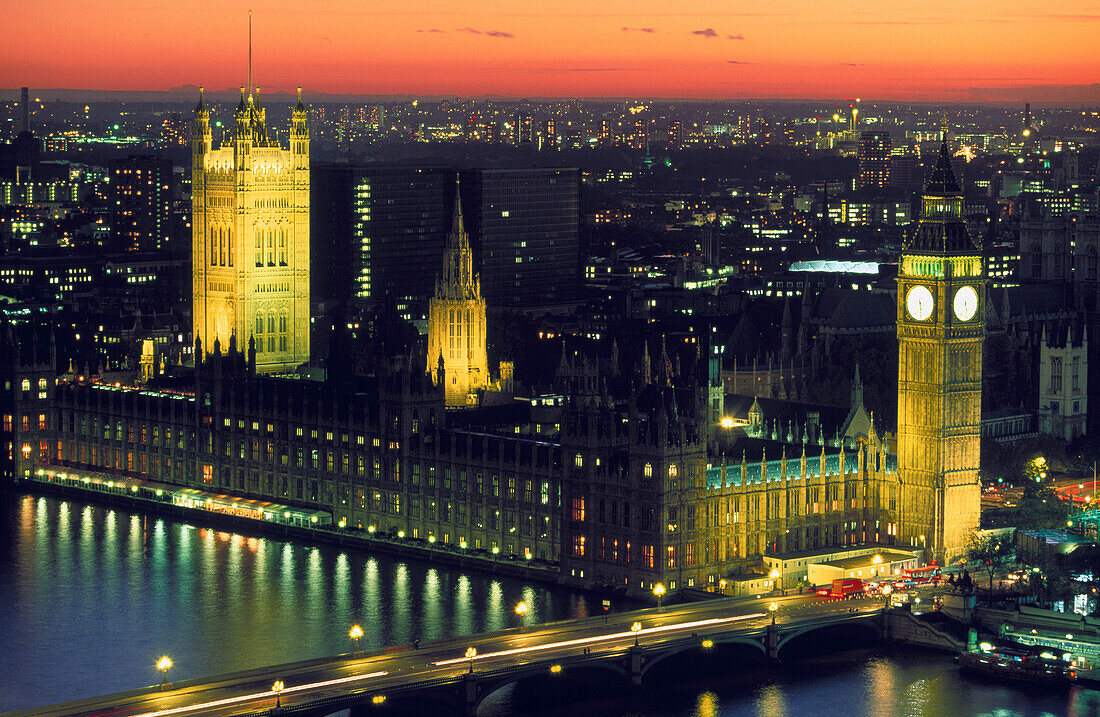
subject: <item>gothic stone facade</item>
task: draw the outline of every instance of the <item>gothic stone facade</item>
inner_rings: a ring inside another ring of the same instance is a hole
[[[310,359],[309,246],[309,136],[305,109],[300,98],[292,113],[288,149],[268,136],[264,109],[243,90],[230,142],[218,148],[213,147],[209,111],[201,99],[194,113],[192,136],[192,212],[193,336],[209,346],[226,347],[232,337],[243,346],[250,337],[255,340],[259,371],[291,370]]]

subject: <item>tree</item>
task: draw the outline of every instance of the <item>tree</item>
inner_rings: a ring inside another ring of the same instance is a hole
[[[989,583],[989,604],[992,605],[993,591],[993,578],[997,570],[1010,562],[1014,559],[1014,549],[1012,539],[1010,535],[1001,536],[990,532],[974,531],[971,535],[967,545],[966,556],[969,561],[978,565],[987,572]]]

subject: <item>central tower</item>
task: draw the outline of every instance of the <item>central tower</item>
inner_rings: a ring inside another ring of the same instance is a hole
[[[452,226],[448,236],[442,273],[436,277],[435,295],[430,299],[428,337],[428,365],[432,367],[432,379],[438,384],[441,368],[445,385],[445,400],[447,408],[461,408],[476,402],[475,391],[489,385],[486,339],[486,303],[481,294],[480,281],[473,269],[473,258],[468,236],[463,225],[459,187],[456,181]]]
[[[902,251],[898,277],[897,329],[899,345],[898,401],[898,471],[902,483],[901,540],[914,546],[927,548],[931,557],[943,563],[963,553],[971,531],[979,527],[980,509],[979,460],[985,300],[982,255],[970,236],[962,216],[963,195],[951,167],[945,133],[936,165],[922,199],[922,211],[918,226]]]
[[[308,118],[299,87],[297,105],[293,107],[287,148],[268,134],[265,111],[251,91],[242,88],[231,138],[218,148],[213,148],[209,111],[201,97],[194,113],[192,134],[193,336],[211,351],[216,340],[224,349],[233,337],[242,350],[250,337],[255,341],[257,370],[269,372],[292,370],[310,359],[309,232],[310,171]]]

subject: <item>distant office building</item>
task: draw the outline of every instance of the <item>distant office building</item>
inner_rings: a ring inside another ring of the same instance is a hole
[[[453,199],[455,172],[451,167],[386,164],[356,165],[317,163],[312,167],[311,234],[314,238],[311,275],[313,295],[320,299],[338,300],[352,298],[371,304],[382,304],[389,295],[396,299],[407,297],[426,298],[432,294],[436,269],[441,262],[449,218],[448,207]]]
[[[557,140],[556,121],[554,117],[547,117],[544,124],[543,135],[543,141],[542,148],[547,150],[556,148]]]
[[[670,147],[679,148],[683,143],[683,123],[679,120],[673,120],[670,124],[668,130],[668,140]]]
[[[632,149],[647,149],[649,140],[649,122],[645,119],[637,119],[632,126],[632,130],[629,137],[628,144]]]
[[[115,249],[126,251],[155,251],[169,248],[168,238],[171,234],[170,213],[172,201],[173,167],[171,160],[145,155],[132,155],[124,159],[115,160],[110,167],[109,191],[111,234]]]
[[[858,159],[859,167],[858,188],[863,189],[882,189],[889,185],[890,181],[891,155],[892,146],[889,132],[865,131],[861,133],[858,148]]]
[[[369,118],[369,122],[376,131],[383,132],[385,131],[385,107],[382,105],[376,105],[371,108]]]
[[[607,119],[602,119],[600,122],[600,127],[597,139],[602,144],[610,144],[612,141],[612,130],[611,121]]]
[[[520,112],[514,116],[513,136],[516,144],[528,144],[533,142],[533,122],[530,113]]]
[[[553,305],[573,301],[577,296],[580,278],[578,192],[579,174],[577,169],[549,168],[526,169],[482,169],[463,172],[461,184],[466,224],[475,247],[483,294],[490,308],[505,307],[525,308]]]

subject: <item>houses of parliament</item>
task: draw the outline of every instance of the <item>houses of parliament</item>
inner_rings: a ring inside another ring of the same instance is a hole
[[[294,371],[309,360],[309,130],[301,96],[293,111],[287,149],[271,138],[256,93],[243,90],[229,142],[214,149],[208,109],[201,98],[194,114],[193,192],[194,363],[183,386],[98,381],[70,372],[58,377],[49,337],[9,329],[3,350],[5,474],[19,480],[43,468],[209,491],[329,512],[335,528],[557,564],[562,583],[648,594],[656,586],[729,591],[738,580],[757,579],[765,557],[788,557],[784,585],[801,579],[810,558],[865,546],[895,546],[940,561],[957,558],[978,521],[981,366],[985,297],[979,251],[961,219],[961,192],[952,172],[945,142],[923,200],[922,216],[903,251],[897,292],[898,435],[885,435],[865,408],[857,374],[849,407],[828,415],[814,406],[778,401],[740,401],[723,390],[718,346],[704,337],[649,336],[624,352],[614,339],[576,347],[563,343],[554,376],[517,391],[506,361],[490,376],[485,305],[457,198],[445,257],[431,304],[428,334],[417,351],[371,357],[367,371],[341,368],[341,355],[329,356],[325,378],[302,378]]]

